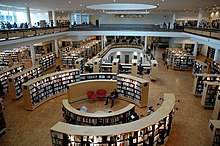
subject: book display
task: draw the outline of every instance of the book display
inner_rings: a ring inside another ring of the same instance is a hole
[[[45,71],[52,67],[56,65],[56,57],[54,53],[50,53],[50,54],[42,56],[41,58],[36,59],[37,63],[37,64],[41,65],[42,70]]]
[[[118,74],[119,70],[120,70],[119,65],[119,59],[115,58],[114,60],[113,58],[112,65],[112,72]]]
[[[14,100],[19,98],[23,95],[22,92],[22,84],[28,81],[33,79],[34,78],[40,77],[42,75],[42,71],[40,66],[38,65],[36,65],[24,70],[23,71],[12,76],[8,78],[8,82],[9,92],[10,97],[14,99]]]
[[[29,81],[23,84],[22,87],[23,97],[26,111],[27,110],[33,110],[40,105],[52,98],[56,96],[53,96],[64,92],[67,90],[67,85],[70,83],[78,82],[80,80],[79,77],[79,70],[77,69],[69,69],[71,70],[67,70],[53,73],[45,75]]]
[[[148,97],[149,83],[148,81],[141,78],[136,77],[134,76],[122,74],[119,74],[117,77],[117,83],[119,96],[120,96],[131,99],[131,100],[135,102],[138,106],[143,107],[147,106],[148,101]]]
[[[204,88],[203,90],[201,102],[202,106],[212,108],[214,108],[215,103],[217,95],[218,94],[220,93],[220,82],[209,82],[205,81],[204,84]]]
[[[210,120],[209,122],[208,129],[208,133],[206,137],[207,137],[205,143],[206,146],[219,146],[220,144],[220,120]]]
[[[193,92],[193,94],[197,96],[201,96],[203,92],[204,85],[204,81],[215,82],[220,82],[220,75],[210,74],[196,74],[194,77]]]
[[[117,77],[115,73],[91,73],[87,74],[80,74],[80,81],[89,80],[106,80],[104,79],[109,80],[116,80]]]
[[[77,146],[84,145],[107,146],[112,145],[119,146],[117,145],[131,146],[135,145],[142,146],[150,146],[161,145],[165,144],[169,137],[172,125],[173,111],[175,103],[175,98],[173,94],[164,93],[164,100],[161,106],[155,112],[148,116],[142,118],[138,120],[122,124],[106,126],[88,126],[76,125],[60,122],[54,125],[50,130],[51,131],[52,145],[57,146],[68,145],[72,145]]]
[[[212,116],[212,119],[216,120],[220,120],[220,94],[218,94],[215,100],[215,104]]]
[[[200,60],[196,60],[194,63],[193,72],[193,74],[199,74],[208,73],[208,64],[207,64]]]
[[[215,49],[210,47],[208,49],[207,56],[208,58],[213,59],[214,59],[215,51]]]
[[[151,60],[151,64],[150,75],[150,79],[152,80],[156,80],[157,79],[158,69],[158,62],[155,60]]]
[[[0,135],[5,132],[6,128],[6,125],[3,111],[4,107],[3,105],[3,101],[0,97]]]
[[[136,59],[132,59],[132,66],[131,71],[131,75],[136,76],[137,76],[138,66],[137,68],[138,64],[138,60]]]
[[[122,68],[122,70],[120,70],[120,73],[130,74],[132,71],[132,64],[128,64],[120,63]]]
[[[75,60],[75,68],[78,68],[80,72],[81,75],[83,73],[85,69],[84,65],[85,63],[84,62],[84,58],[79,58]]]
[[[0,65],[3,66],[8,66],[9,64],[9,55],[5,53],[0,53]]]
[[[166,55],[168,59],[169,57],[170,62],[170,66],[174,65],[173,64],[173,59],[174,55],[179,55],[183,53],[183,49],[181,48],[167,48],[166,51],[167,55]]]
[[[79,54],[71,53],[67,52],[69,53],[63,52],[61,54],[62,60],[62,64],[66,66],[74,66],[75,62],[75,60],[76,60],[80,57]]]
[[[122,109],[118,110],[119,111],[114,111],[110,113],[102,112],[104,113],[94,113],[82,112],[72,107],[69,103],[67,99],[65,99],[62,101],[63,105],[63,109],[62,107],[63,112],[63,116],[65,120],[66,123],[77,125],[90,126],[103,126],[121,124],[126,123],[131,121],[131,116],[135,111],[135,106],[134,104],[130,104]]]
[[[174,70],[189,70],[193,69],[194,62],[195,58],[195,56],[186,54],[182,54],[180,55],[175,55],[173,56],[172,67]]]
[[[112,72],[112,63],[102,63],[101,66],[101,72]]]
[[[13,75],[17,73],[22,72],[24,68],[24,65],[22,64],[18,64],[20,65],[14,65],[11,67],[5,70],[2,70],[0,73],[0,81],[4,88],[4,92],[6,92],[8,88],[8,78]]]

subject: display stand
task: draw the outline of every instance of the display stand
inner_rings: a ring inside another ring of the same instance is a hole
[[[36,64],[42,65],[41,66],[42,70],[45,71],[56,65],[56,57],[54,53],[50,53],[50,54],[43,56],[40,58],[36,59]]]
[[[78,82],[79,80],[79,70],[77,69],[69,69],[71,70],[67,70],[53,73],[45,75],[29,81],[28,82],[23,84],[22,86],[23,96],[25,108],[27,110],[33,110],[40,105],[49,100],[55,97],[59,94],[63,94],[67,89],[67,85],[70,83]]]
[[[215,103],[215,104],[212,117],[213,120],[220,120],[220,93],[219,93],[216,98]]]
[[[132,59],[132,69],[131,73],[133,76],[137,76],[137,72],[138,68],[137,69],[138,61],[137,59]]]
[[[151,66],[150,79],[152,80],[156,80],[157,79],[158,69],[158,62],[155,60],[151,60]]]
[[[75,68],[79,69],[80,73],[82,74],[84,71],[84,58],[79,58],[75,60]]]
[[[220,82],[211,82],[205,81],[204,84],[204,88],[203,90],[201,102],[202,106],[209,108],[214,108],[216,98],[218,93],[220,93]]]
[[[0,73],[0,81],[4,88],[4,92],[6,92],[8,88],[8,78],[13,75],[17,73],[22,72],[24,68],[24,65],[22,64],[18,64],[20,65],[14,65],[11,67],[5,70],[2,70]]]
[[[75,65],[75,61],[79,58],[79,54],[72,53],[62,52],[61,55],[62,59],[62,63],[64,66],[68,66],[71,67]]]
[[[38,65],[36,65],[31,67],[27,69],[26,69],[21,72],[14,75],[8,78],[8,82],[9,92],[10,98],[13,98],[15,100],[19,98],[23,95],[22,92],[22,84],[34,78],[40,77],[42,75],[42,71],[40,66]]]
[[[95,58],[93,61],[93,72],[96,73],[100,72],[101,60],[101,58]]]
[[[112,72],[112,63],[102,63],[101,66],[101,72]]]
[[[220,74],[220,63],[216,63],[216,62],[212,64],[212,66],[211,73],[216,74]]]
[[[119,110],[108,113],[105,112],[101,113],[93,113],[83,112],[72,107],[69,103],[67,99],[65,99],[62,101],[63,105],[63,115],[66,122],[66,123],[75,124],[73,125],[96,126],[104,126],[120,124],[126,123],[132,120],[130,118],[133,113],[134,115],[135,110],[135,106],[134,104],[130,104],[123,108]],[[88,100],[87,96],[86,98],[83,98],[79,99],[79,101],[84,100]]]
[[[118,90],[119,96],[126,97],[125,99],[124,97],[125,101],[127,97],[128,99],[132,99],[139,107],[146,107],[148,103],[148,97],[149,83],[148,81],[141,78],[136,77],[134,76],[122,74],[119,74],[117,80]]]
[[[119,66],[119,59],[115,59],[117,58],[113,59],[112,64],[112,73],[114,73],[118,74]]]
[[[86,126],[76,125],[59,122],[50,129],[51,133],[52,141],[52,145],[62,146],[63,145],[69,145],[71,144],[75,146],[80,145],[91,145],[102,146],[117,145],[132,146],[136,145],[148,146],[165,145],[169,137],[172,125],[173,113],[175,102],[175,98],[173,94],[164,93],[164,100],[161,106],[154,112],[148,116],[147,116],[135,121],[117,125],[105,126]]]
[[[197,96],[201,96],[203,91],[204,83],[204,81],[215,82],[220,82],[220,75],[210,74],[196,74],[194,77],[193,92],[194,95]]]
[[[220,144],[220,121],[218,120],[210,120],[209,122],[208,129],[208,133],[206,137],[207,137],[205,142],[205,146],[219,146]]]
[[[180,55],[175,55],[173,56],[172,67],[174,70],[189,70],[193,69],[194,62],[195,58],[196,57],[192,55],[182,54]]]
[[[207,64],[200,60],[196,60],[194,63],[193,74],[197,74],[200,73],[198,74],[208,73],[208,64]]]

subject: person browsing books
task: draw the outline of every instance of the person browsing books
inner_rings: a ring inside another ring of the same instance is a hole
[[[111,99],[112,100],[111,109],[113,107],[115,99],[118,97],[118,93],[116,89],[114,89],[114,91],[110,93],[110,95],[106,97],[106,101],[105,105],[109,104],[108,103],[108,99]]]

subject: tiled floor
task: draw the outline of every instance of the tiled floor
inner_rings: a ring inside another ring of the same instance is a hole
[[[153,105],[157,109],[156,103],[161,102],[159,99],[166,92],[170,93],[174,93],[175,97],[181,101],[180,103],[176,103],[176,106],[179,110],[175,112],[173,122],[171,134],[168,142],[166,146],[204,146],[205,141],[207,132],[208,122],[212,114],[212,110],[208,110],[203,108],[200,103],[200,98],[193,96],[192,92],[193,82],[193,77],[191,71],[175,71],[171,69],[167,69],[163,64],[161,58],[161,54],[163,50],[158,50],[156,53],[156,57],[159,62],[159,72],[157,81],[151,81],[147,75],[142,76],[144,78],[150,81],[150,88],[149,93],[149,105]],[[22,99],[14,101],[8,97],[6,97],[4,102],[5,106],[5,115],[7,127],[6,133],[0,137],[0,146],[47,146],[51,145],[50,129],[53,125],[59,121],[63,121],[62,113],[61,109],[62,107],[61,100],[68,97],[64,96],[57,97],[47,102],[39,107],[33,111],[28,111],[24,110],[24,108]],[[127,104],[126,102],[119,101],[115,103],[114,107],[111,109],[110,104],[105,106],[103,101],[98,101],[92,104],[94,104],[93,108],[89,108],[91,113],[97,110],[116,110],[119,109]],[[142,109],[136,108],[138,110],[138,114],[146,114],[146,108]],[[75,108],[78,108],[83,105],[89,103],[82,103],[75,105]],[[52,71],[55,69],[51,69]]]

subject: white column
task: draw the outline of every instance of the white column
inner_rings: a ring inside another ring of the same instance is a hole
[[[31,58],[32,62],[32,66],[34,66],[36,64],[35,59],[35,53],[34,46],[32,45],[30,45]]]
[[[173,14],[172,24],[171,24],[170,28],[173,29],[174,29],[174,24],[176,21],[176,14]]]
[[[218,50],[216,47],[215,52],[215,53],[213,61],[217,62],[218,60],[219,55],[219,51],[220,47]]]
[[[52,14],[53,26],[54,26],[58,25],[56,23],[56,13],[53,9]]]
[[[116,35],[114,38],[116,44],[117,37],[116,39]]]
[[[106,45],[106,40],[107,42],[106,37],[107,36],[103,36],[103,46],[105,49]]]
[[[196,59],[197,53],[198,45],[197,41],[194,45],[194,50],[193,54],[195,57]]]
[[[54,39],[54,44],[56,57],[59,57],[58,50],[58,40],[56,39]]]
[[[185,50],[185,43],[183,43],[182,46],[183,50]]]
[[[101,36],[101,47],[103,51],[104,49],[104,36]]]
[[[31,28],[32,26],[31,22],[30,9],[29,7],[26,7],[26,14],[28,26]]]
[[[84,23],[82,21],[82,14],[80,14],[80,20],[79,24],[80,24]]]
[[[202,9],[200,7],[198,15],[197,27],[199,27],[199,25],[202,19]]]
[[[147,49],[147,44],[148,42],[147,41],[148,37],[146,35],[144,38],[144,51],[148,50]]]

